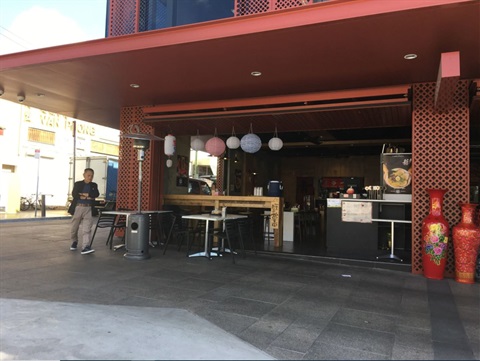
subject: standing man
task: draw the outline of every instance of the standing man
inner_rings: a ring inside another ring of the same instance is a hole
[[[95,252],[90,246],[91,238],[91,231],[93,218],[92,211],[95,204],[95,198],[99,196],[99,193],[97,184],[93,182],[94,171],[90,168],[86,168],[83,174],[84,180],[75,182],[72,192],[73,199],[68,211],[72,216],[71,237],[72,243],[70,250],[75,251],[77,247],[79,236],[82,241],[82,255],[83,255]]]

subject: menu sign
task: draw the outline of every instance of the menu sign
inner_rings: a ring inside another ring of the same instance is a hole
[[[411,153],[387,153],[381,155],[382,175],[382,186],[383,184],[385,194],[411,194],[412,192],[411,184],[412,178],[411,170],[412,164],[412,157]]]
[[[350,202],[342,201],[342,221],[345,222],[370,223],[372,223],[372,202]]]

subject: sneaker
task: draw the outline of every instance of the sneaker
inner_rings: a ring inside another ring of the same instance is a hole
[[[90,246],[86,246],[81,252],[82,255],[92,253],[96,251],[92,249],[91,250]]]
[[[77,249],[77,241],[74,241],[71,246],[70,249],[72,251],[76,251]]]

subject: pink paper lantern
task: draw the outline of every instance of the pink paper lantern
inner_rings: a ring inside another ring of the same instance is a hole
[[[205,150],[210,154],[217,157],[224,153],[226,148],[225,144],[223,140],[215,136],[211,138],[205,143]]]

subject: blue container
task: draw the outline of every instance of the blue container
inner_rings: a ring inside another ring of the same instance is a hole
[[[277,197],[282,197],[283,195],[283,185],[281,181],[269,181],[267,188],[268,196]]]

